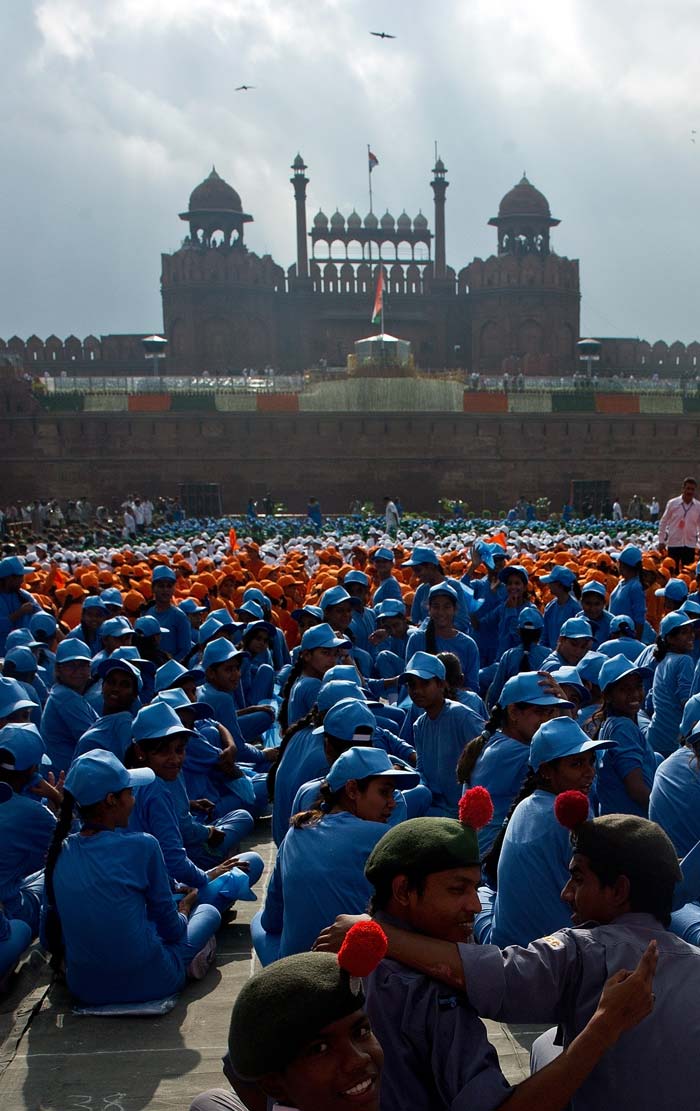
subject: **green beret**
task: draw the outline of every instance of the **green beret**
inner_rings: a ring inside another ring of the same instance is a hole
[[[400,874],[424,875],[461,867],[479,867],[481,862],[476,831],[454,819],[434,817],[418,817],[401,823],[388,831],[375,846],[366,863],[365,874],[370,883],[377,887],[383,880],[389,880]]]
[[[230,1024],[228,1046],[230,1058],[235,1072],[243,1079],[255,1080],[267,1073],[284,1069],[298,1056],[306,1044],[328,1025],[361,1009],[364,1004],[362,981],[351,977],[340,966],[336,955],[323,952],[305,952],[284,958],[268,966],[245,983],[234,1004]]]
[[[571,837],[573,850],[593,860],[601,860],[616,868],[620,874],[641,878],[646,877],[671,886],[682,879],[678,858],[672,842],[664,831],[657,823],[638,816],[619,814],[610,814],[586,821],[574,828]]]

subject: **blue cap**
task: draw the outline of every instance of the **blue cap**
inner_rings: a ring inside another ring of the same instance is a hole
[[[65,779],[65,787],[72,794],[79,806],[88,806],[103,800],[108,794],[116,793],[129,787],[134,788],[153,782],[155,778],[154,772],[149,768],[127,770],[112,752],[101,749],[94,749],[78,757],[73,762]]]
[[[201,685],[205,679],[205,673],[201,668],[185,669],[178,661],[171,659],[156,670],[155,677],[155,692],[158,693],[164,690],[171,688],[185,678],[193,679],[197,685]]]
[[[5,749],[14,756],[12,762],[0,762],[0,768],[21,772],[41,763],[47,764],[51,762],[47,755],[42,737],[35,725],[28,724],[9,724],[0,729],[0,749]]]
[[[38,648],[42,646],[41,642],[36,641],[29,629],[24,628],[12,630],[7,634],[5,646],[6,652],[16,647]]]
[[[134,630],[132,626],[126,617],[119,615],[107,619],[100,627],[99,632],[102,637],[108,636],[117,637],[133,634]]]
[[[633,567],[642,562],[643,555],[640,549],[634,545],[626,545],[619,554],[611,553],[612,558],[618,558],[619,562]]]
[[[577,665],[577,670],[582,679],[597,685],[601,668],[608,658],[605,654],[590,649],[584,656]]]
[[[481,540],[475,542],[473,547],[475,562],[482,562],[490,571],[495,568],[494,556],[492,550],[492,545],[485,541]],[[505,552],[500,548],[503,558],[505,558]]]
[[[101,596],[92,596],[92,595],[85,598],[82,605],[82,610],[96,609],[106,614],[107,612],[107,608]]]
[[[547,576],[540,576],[540,583],[545,584],[558,583],[569,590],[576,580],[575,574],[567,567],[560,565],[555,565]]]
[[[565,684],[568,686],[573,687],[578,691],[581,705],[588,705],[591,700],[590,693],[584,684],[580,673],[576,667],[568,665],[564,665],[549,674],[561,685]]]
[[[244,626],[242,622],[238,622],[232,617],[227,608],[222,607],[211,611],[209,616],[215,618],[223,628],[229,628],[240,629]]]
[[[688,597],[679,608],[679,612],[683,612],[694,617],[700,617],[700,604]]]
[[[446,671],[443,663],[437,656],[419,650],[409,659],[398,682],[403,683],[409,675],[426,680],[433,678],[445,681]]]
[[[116,648],[108,658],[115,661],[120,660],[127,661],[135,667],[141,675],[145,675],[154,676],[156,672],[156,665],[151,661],[140,657],[138,650],[134,645],[123,645]]]
[[[591,625],[585,617],[577,616],[568,619],[563,623],[560,629],[559,635],[565,638],[571,639],[592,638],[593,634]]]
[[[151,704],[139,710],[132,724],[132,739],[136,742],[184,733],[189,737],[195,735],[193,731],[185,729],[181,721],[173,709],[164,702],[155,699]]]
[[[154,615],[145,615],[138,618],[134,625],[134,630],[143,636],[148,637],[160,635],[169,631],[167,628],[161,627],[160,623]]]
[[[599,671],[598,684],[602,692],[623,677],[635,673],[644,678],[650,675],[651,669],[638,666],[621,653],[606,660]]]
[[[101,599],[105,605],[121,607],[123,604],[123,597],[121,591],[115,587],[108,587],[101,591],[100,596]]]
[[[343,585],[350,583],[356,583],[368,588],[370,584],[370,578],[363,572],[359,570],[353,570],[346,574],[343,580]]]
[[[415,772],[394,768],[385,750],[366,746],[352,747],[340,755],[332,765],[326,777],[327,782],[332,791],[339,791],[349,780],[359,780],[371,777],[390,777],[396,780],[397,785],[404,790],[418,785],[421,779]]]
[[[518,617],[518,629],[527,629],[542,630],[544,623],[543,618],[539,611],[533,606],[525,606],[520,611]]]
[[[266,632],[270,640],[275,636],[276,626],[267,620],[256,620],[247,624],[244,629],[242,636],[246,637],[251,633],[262,631]]]
[[[670,600],[683,602],[688,596],[688,586],[683,580],[679,579],[671,578],[664,587],[654,591],[655,596],[660,597],[664,597]]]
[[[191,597],[187,597],[180,602],[178,607],[183,613],[190,614],[205,612],[206,608],[198,604],[195,598]]]
[[[195,721],[213,717],[213,709],[208,703],[199,701],[191,702],[185,691],[179,688],[171,688],[158,693],[151,704],[164,703],[176,712],[183,710],[187,710],[193,713]]]
[[[696,694],[691,696],[686,703],[684,709],[679,732],[683,735],[687,735],[700,720],[700,694]]]
[[[261,589],[254,587],[249,587],[244,590],[243,599],[244,602],[253,601],[257,602],[263,608],[270,606],[270,600]]]
[[[9,556],[0,560],[0,578],[4,578],[12,576],[22,576],[35,570],[32,566],[26,566],[21,559],[15,556]]]
[[[21,646],[12,649],[5,654],[4,662],[13,664],[16,672],[23,673],[35,673],[38,669],[38,663],[31,649],[25,646]]]
[[[631,616],[626,614],[621,614],[613,617],[610,622],[610,632],[613,633],[619,632],[625,629],[633,633],[635,632],[635,625]]]
[[[215,666],[233,659],[241,660],[245,653],[234,645],[225,637],[209,642],[204,651],[201,663],[204,670],[211,666]]]
[[[434,597],[441,595],[445,595],[451,598],[454,602],[456,607],[458,600],[457,591],[447,582],[441,582],[430,587],[428,594],[429,600]]]
[[[224,627],[217,617],[210,615],[199,628],[199,641],[200,645],[204,644],[223,629]]]
[[[57,622],[55,616],[43,611],[30,616],[29,629],[35,636],[37,632],[41,632],[50,637],[54,635],[57,629]]]
[[[353,699],[362,702],[366,702],[366,697],[358,683],[351,680],[334,679],[321,685],[316,698],[316,705],[319,711],[326,711],[339,702],[348,699]]]
[[[583,585],[581,589],[582,596],[587,593],[593,593],[606,598],[607,592],[605,585],[597,580],[591,580]]]
[[[323,612],[329,607],[334,606],[346,601],[349,601],[353,608],[360,610],[362,605],[359,599],[351,597],[342,585],[337,585],[326,590],[321,597],[319,603]]]
[[[320,622],[323,618],[323,612],[320,606],[313,605],[308,603],[301,607],[296,609],[291,612],[292,619],[298,622],[304,614],[318,618]]]
[[[527,570],[522,565],[510,564],[502,568],[498,573],[498,577],[501,582],[506,583],[509,576],[513,574],[516,574],[523,579],[526,586],[529,582],[529,578]]]
[[[323,682],[325,684],[338,680],[351,682],[361,687],[362,681],[354,664],[335,664],[324,673]]]
[[[372,561],[379,560],[386,560],[393,563],[395,560],[394,554],[391,549],[384,547],[380,547],[374,552],[370,558]]]
[[[379,606],[375,606],[374,611],[377,619],[399,616],[406,617],[406,607],[404,601],[397,599],[385,599]]]
[[[435,551],[431,548],[420,546],[415,546],[409,559],[402,564],[403,567],[416,566],[423,564],[431,564],[439,566],[439,560]]]
[[[261,605],[255,599],[252,598],[248,599],[244,599],[243,603],[240,607],[236,608],[236,613],[248,615],[252,620],[265,620],[265,614]]]
[[[349,640],[338,636],[328,623],[322,623],[306,630],[302,637],[300,646],[301,650],[310,650],[318,648],[339,648],[350,644]]]
[[[136,682],[136,686],[139,691],[142,689],[143,683],[139,670],[130,662],[126,659],[112,655],[101,661],[96,670],[96,675],[104,679],[111,672],[117,670],[123,671],[130,675]]]
[[[6,718],[15,712],[24,709],[32,709],[36,708],[36,702],[28,698],[26,690],[17,680],[0,676],[0,718]]]
[[[92,657],[89,647],[81,640],[73,637],[64,639],[57,647],[56,654],[56,664],[61,664],[81,660],[91,661]]]
[[[499,705],[504,708],[512,704],[521,702],[533,705],[540,705],[544,706],[555,705],[565,708],[570,708],[573,704],[560,698],[541,685],[541,675],[537,672],[522,672],[507,680],[499,698]]]
[[[343,699],[332,706],[326,714],[323,725],[313,730],[313,734],[320,735],[325,733],[344,741],[353,741],[360,730],[368,731],[371,736],[376,727],[376,719],[365,703],[354,697]],[[363,733],[359,739],[365,739]]]
[[[543,723],[535,733],[531,741],[529,763],[536,773],[543,763],[595,749],[601,749],[613,747],[615,742],[611,740],[595,740],[589,737],[571,717],[558,717]]]
[[[660,623],[659,629],[662,636],[666,636],[680,628],[694,625],[697,619],[687,613],[678,611],[674,611],[664,616]]]
[[[154,569],[152,575],[152,583],[165,580],[174,583],[176,580],[176,574],[170,567],[163,564],[159,564]]]

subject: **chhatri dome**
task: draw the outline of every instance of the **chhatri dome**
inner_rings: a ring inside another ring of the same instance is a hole
[[[189,207],[189,212],[215,211],[222,212],[226,211],[235,212],[242,212],[241,198],[235,189],[219,176],[213,166],[212,171],[205,180],[195,187],[190,196]]]
[[[534,215],[547,217],[551,215],[549,203],[544,195],[531,184],[524,173],[521,179],[502,199],[499,206],[499,217],[508,216],[530,216]]]

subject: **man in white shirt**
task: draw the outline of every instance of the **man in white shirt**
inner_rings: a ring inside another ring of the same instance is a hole
[[[399,514],[398,509],[394,501],[389,496],[384,496],[385,522],[385,529],[387,534],[391,535],[395,533],[399,524]]]
[[[667,503],[659,524],[658,548],[662,553],[667,547],[669,556],[675,560],[677,573],[683,566],[694,562],[700,527],[700,501],[695,498],[697,484],[694,477],[686,477],[683,481],[681,495],[670,499]]]

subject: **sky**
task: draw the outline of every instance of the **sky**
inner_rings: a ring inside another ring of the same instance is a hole
[[[307,162],[309,224],[316,210],[367,213],[367,143],[380,160],[372,176],[375,211],[433,215],[430,181],[435,142],[448,169],[447,262],[456,268],[496,252],[496,232],[486,225],[503,195],[526,173],[562,222],[552,233],[553,250],[581,261],[582,335],[698,340],[698,184],[700,180],[700,84],[697,79],[700,5],[694,0],[529,0],[180,0],[5,0],[0,9],[0,153],[0,337],[159,331],[162,327],[159,281],[160,253],[177,249],[187,229],[177,216],[212,166],[237,189],[254,222],[246,226],[246,242],[258,255],[268,252],[286,269],[295,258],[294,208],[289,166],[298,150]],[[395,40],[372,38],[372,30],[396,34]],[[235,92],[240,83],[257,86],[249,92]]]

